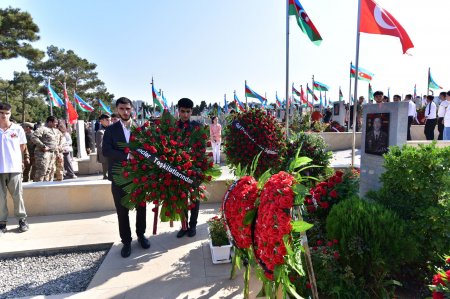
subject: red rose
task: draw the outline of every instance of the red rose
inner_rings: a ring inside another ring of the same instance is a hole
[[[128,178],[129,174],[128,172],[124,171],[123,174],[124,177],[127,178]]]
[[[329,241],[328,240],[327,244],[330,248],[331,247],[333,246],[333,242]]]
[[[320,240],[318,240],[317,243],[318,246],[320,246],[324,243]]]
[[[130,142],[132,142],[136,140],[136,137],[133,135],[131,135],[130,138]]]
[[[141,182],[145,183],[148,179],[146,176],[144,176],[141,178]]]
[[[160,125],[160,120],[155,120],[154,123],[156,126]]]
[[[329,207],[329,203],[327,202],[321,202],[320,205],[323,209],[328,209]]]
[[[343,176],[343,172],[338,170],[338,171],[335,172],[335,175],[338,177],[342,177]]]
[[[342,177],[337,176],[336,175],[334,180],[336,184],[342,183]]]
[[[124,151],[127,155],[130,151],[130,148],[126,147],[125,149],[124,147]]]
[[[138,204],[142,207],[145,207],[146,206],[146,202],[140,202],[140,204]]]
[[[432,298],[435,299],[445,299],[444,294],[440,292],[434,291],[432,294]]]
[[[332,190],[329,194],[330,197],[333,198],[337,198],[338,196],[338,194],[336,190]]]
[[[333,242],[334,244],[338,244],[338,240],[337,239],[333,239]]]
[[[335,251],[333,255],[336,260],[339,259],[340,255],[339,256],[339,252]]]
[[[122,167],[126,167],[128,163],[126,162],[128,161],[122,161],[121,165],[122,163]]]
[[[133,178],[133,182],[134,184],[138,184],[139,183],[139,179],[137,178]]]
[[[444,285],[444,282],[440,273],[439,273],[435,275],[434,274],[432,281],[433,285],[436,285],[434,286],[440,285],[438,284]]]

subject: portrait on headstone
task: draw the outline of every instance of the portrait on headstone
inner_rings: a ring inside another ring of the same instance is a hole
[[[390,113],[373,113],[371,114],[367,114],[366,125],[365,151],[366,154],[382,155],[388,152],[389,142],[389,127]]]
[[[335,116],[339,115],[340,109],[340,103],[334,103],[333,106],[333,115]]]

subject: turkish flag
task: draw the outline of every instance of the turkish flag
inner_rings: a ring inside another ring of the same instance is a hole
[[[77,122],[78,116],[76,109],[75,109],[70,101],[67,101],[67,105],[68,119],[69,124],[75,124]]]
[[[361,0],[360,30],[360,32],[375,34],[388,35],[395,36],[399,38],[402,44],[403,53],[406,53],[408,49],[413,48],[414,46],[407,33],[397,20],[388,12],[381,7],[375,2],[371,0]]]

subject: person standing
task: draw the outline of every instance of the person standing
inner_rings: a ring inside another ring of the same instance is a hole
[[[377,91],[372,95],[374,95],[374,99],[376,103],[376,104],[380,104],[384,102],[383,101],[384,95],[382,91]]]
[[[36,168],[34,180],[35,182],[46,181],[53,181],[56,166],[55,164],[60,145],[63,144],[62,135],[57,128],[58,120],[53,116],[47,117],[45,126],[39,127],[32,135],[31,141],[36,145],[35,152],[35,164]]]
[[[91,123],[87,122],[85,124],[85,145],[86,151],[88,155],[92,153],[95,147],[94,140],[94,134],[92,128]]]
[[[449,104],[446,109],[445,116],[444,114],[443,121],[444,126],[443,135],[443,140],[450,140],[450,104]],[[448,103],[450,100],[450,91],[448,91],[446,95],[446,99]]]
[[[11,105],[7,103],[0,103],[0,235],[7,232],[7,226],[6,228],[8,214],[7,203],[7,192],[9,191],[13,200],[15,217],[18,219],[20,232],[24,232],[28,230],[29,226],[26,219],[27,217],[23,196],[22,179],[22,154],[26,147],[27,140],[23,128],[19,125],[12,123],[10,119],[11,115]]]
[[[106,180],[108,179],[108,159],[103,155],[102,150],[103,138],[105,131],[106,128],[111,125],[111,119],[109,115],[103,114],[99,117],[99,124],[100,122],[99,128],[96,133],[95,135],[95,139],[97,150],[97,161],[102,164],[102,167],[103,179]]]
[[[427,105],[425,109],[425,116],[426,120],[425,124],[424,133],[426,137],[427,140],[434,140],[434,132],[436,125],[436,105],[433,101],[434,97],[429,95],[428,97],[427,95]]]
[[[439,135],[438,136],[438,140],[443,140],[444,123],[443,122],[446,111],[449,106],[450,102],[448,101],[446,96],[446,92],[441,92],[439,96],[439,97],[441,100],[438,110],[438,116],[437,123]]]
[[[178,101],[179,128],[188,131],[192,131],[196,127],[200,127],[201,125],[199,122],[190,120],[192,114],[193,106],[193,101],[187,98],[183,98]],[[187,234],[190,238],[196,235],[196,228],[199,211],[200,205],[199,198],[192,201],[194,203],[193,207],[190,211],[190,220],[187,209],[185,212],[185,222],[180,230],[177,234],[177,238],[181,238]],[[186,224],[188,220],[190,221]]]
[[[63,136],[63,141],[64,143],[62,149],[63,161],[64,173],[65,171],[64,179],[73,179],[77,178],[77,177],[74,172],[72,162],[72,155],[71,157],[73,150],[72,143],[72,139],[70,134],[67,130],[67,128],[65,124],[61,121],[58,127],[60,131]]]
[[[409,105],[408,110],[408,115],[407,134],[407,140],[412,140],[411,137],[410,129],[413,122],[417,117],[416,105],[415,104],[412,100],[412,96],[413,95],[409,94],[405,96],[405,101],[408,101]]]
[[[34,179],[35,170],[34,161],[34,155],[35,147],[36,147],[31,140],[32,135],[34,131],[33,130],[33,124],[28,122],[25,122],[22,126],[25,132],[27,141],[27,148],[29,155],[30,162],[24,164],[23,178],[23,182],[27,182]]]
[[[121,252],[121,256],[125,258],[130,256],[131,252],[131,242],[132,240],[129,217],[129,209],[125,207],[121,204],[121,199],[126,194],[122,187],[117,184],[113,176],[112,170],[114,166],[120,166],[122,162],[133,157],[129,154],[126,154],[123,149],[119,147],[119,143],[129,143],[131,133],[132,117],[131,117],[133,108],[131,100],[125,97],[121,97],[116,102],[116,107],[120,120],[112,125],[108,126],[105,130],[103,138],[102,151],[103,155],[108,159],[108,167],[109,179],[111,182],[111,189],[115,205],[118,218],[119,232],[123,246]],[[136,233],[140,244],[142,248],[146,249],[150,248],[150,241],[145,237],[146,223],[146,206],[137,205],[136,208]]]
[[[220,156],[221,136],[222,127],[218,122],[218,118],[217,116],[213,116],[212,121],[212,123],[210,127],[210,135],[212,147],[214,164],[215,163],[220,165]]]

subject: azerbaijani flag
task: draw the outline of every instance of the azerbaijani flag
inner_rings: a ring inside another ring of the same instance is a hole
[[[162,100],[160,98],[159,92],[156,91],[153,84],[152,85],[152,90],[153,104],[159,106],[161,110],[164,110],[164,106]]]
[[[74,92],[74,97],[80,108],[83,112],[90,112],[94,111],[94,109],[91,105],[86,102],[79,96]]]
[[[369,100],[374,100],[373,90],[371,84],[369,83],[368,91],[369,95]]]
[[[413,95],[414,93],[414,100],[417,96],[416,89],[416,83],[414,86],[414,90]]]
[[[48,95],[50,99],[51,103],[54,107],[60,107],[64,105],[64,103],[62,100],[53,89],[49,83],[48,84],[47,86],[48,90]]]
[[[313,88],[314,90],[323,91],[328,91],[329,89],[330,88],[326,85],[317,81],[313,81],[314,85]]]
[[[292,86],[292,94],[296,96],[301,97],[301,93],[297,90],[295,88],[293,84]]]
[[[100,99],[98,99],[100,107],[107,113],[110,115],[112,114],[112,113],[109,107],[103,103]]]
[[[298,24],[300,28],[309,38],[314,44],[318,45],[322,42],[322,38],[320,34],[304,9],[298,0],[289,0],[289,15],[295,16]]]
[[[277,93],[276,94],[276,106],[280,108],[281,108],[283,104],[281,100],[278,98]]]
[[[236,94],[234,94],[234,100],[236,105],[239,110],[243,112],[244,110],[245,112],[245,106],[243,104],[238,98]]]
[[[319,101],[319,100],[312,90],[310,89],[308,85],[307,86],[307,91],[311,96],[312,94],[312,96],[315,101]]]
[[[245,86],[245,96],[248,97],[256,98],[256,99],[260,100],[261,103],[265,106],[266,102],[267,104],[267,99],[263,97],[257,93],[252,90],[246,83]]]
[[[437,84],[433,79],[431,75],[430,69],[429,68],[428,77],[428,88],[431,89],[442,89],[442,87]]]
[[[228,114],[229,110],[228,112],[229,108],[228,110],[228,104],[226,98],[224,98],[224,113],[227,114]]]
[[[369,82],[371,81],[374,75],[374,74],[360,67],[358,67],[358,80],[363,80]],[[351,78],[354,78],[356,74],[357,73],[356,68],[352,63],[350,73]]]

